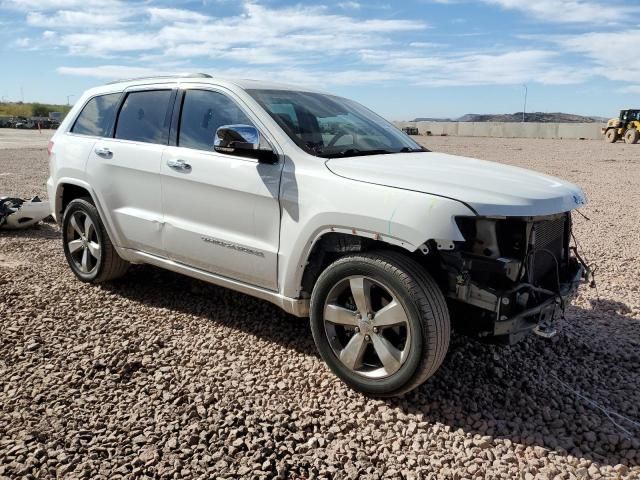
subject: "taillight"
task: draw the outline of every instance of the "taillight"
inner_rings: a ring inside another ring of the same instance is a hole
[[[47,148],[48,154],[50,156],[51,156],[54,144],[55,143],[51,140],[49,140]]]

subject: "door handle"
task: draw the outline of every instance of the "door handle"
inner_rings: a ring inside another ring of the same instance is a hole
[[[185,162],[184,160],[179,159],[177,160],[169,160],[167,161],[167,165],[174,170],[187,173],[191,171],[192,169],[191,165]]]
[[[109,148],[105,147],[96,147],[94,150],[97,155],[105,158],[109,158],[113,156],[113,153]]]

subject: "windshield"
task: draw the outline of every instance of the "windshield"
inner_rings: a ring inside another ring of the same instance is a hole
[[[428,151],[385,120],[356,102],[330,95],[306,92],[281,90],[248,90],[248,92],[271,116],[297,145],[308,153],[320,157],[329,158],[379,154]]]

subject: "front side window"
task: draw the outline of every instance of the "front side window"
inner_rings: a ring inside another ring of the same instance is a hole
[[[184,97],[178,136],[178,146],[201,150],[213,151],[214,138],[217,129],[224,125],[235,125],[240,124],[253,125],[241,109],[230,99],[221,93],[203,90],[187,90]]]
[[[110,136],[110,131],[114,116],[115,110],[121,95],[120,93],[109,94],[93,97],[84,107],[72,127],[71,132],[77,134],[104,137]]]
[[[300,148],[313,155],[327,158],[379,154],[425,151],[425,149],[387,121],[355,102],[336,96],[308,92],[281,90],[248,90],[249,94],[260,104]]]
[[[117,120],[115,138],[150,143],[167,144],[168,140],[170,118],[168,107],[172,92],[167,90],[131,92],[127,95]]]

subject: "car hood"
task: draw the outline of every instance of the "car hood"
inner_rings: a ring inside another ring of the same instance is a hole
[[[586,204],[585,195],[578,186],[560,179],[529,170],[488,161],[433,152],[365,156],[329,159],[325,164],[335,174],[352,180],[427,193],[457,200],[471,207],[479,216],[539,216],[569,211]]]

